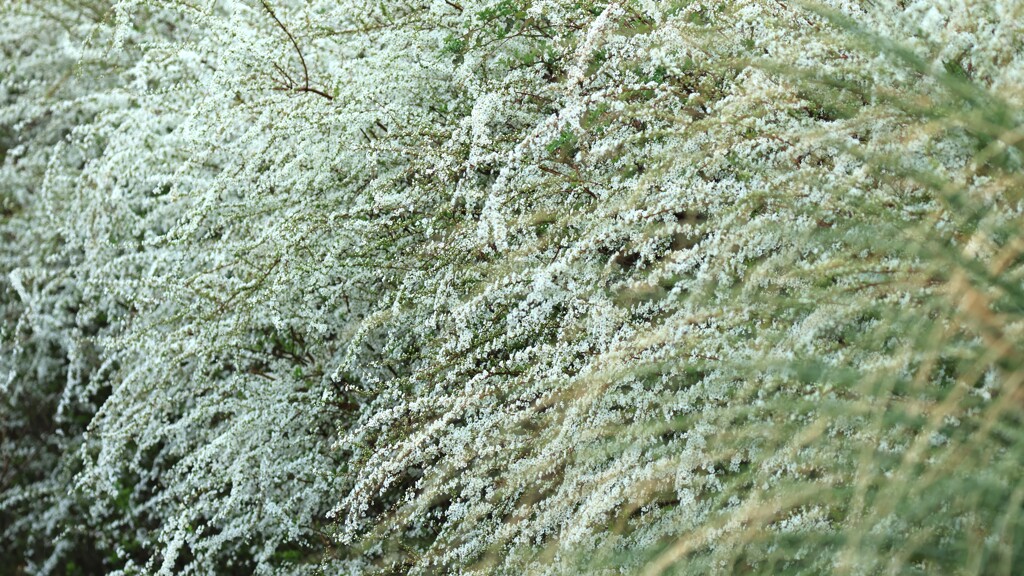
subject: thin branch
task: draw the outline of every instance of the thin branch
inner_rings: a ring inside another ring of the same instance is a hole
[[[277,71],[282,74],[287,81],[287,86],[295,86],[295,82],[289,74],[279,65],[276,62],[272,64]]]
[[[296,83],[282,68],[275,63],[274,66],[289,80],[295,92],[306,92],[318,95],[332,101],[333,97],[321,90],[310,86],[308,67],[302,51],[294,36],[279,18],[269,4],[267,0],[260,0],[263,7],[271,17],[279,28],[284,32],[297,54],[303,71],[303,85],[300,87],[295,87]]]
[[[294,37],[288,29],[277,16],[266,0],[261,0],[261,3],[265,9],[278,26],[287,36],[297,53],[303,69],[304,84],[305,88],[309,86],[309,78],[307,65],[302,52],[297,42]]]
[[[325,92],[319,89],[307,86],[306,86],[295,89],[296,92],[306,92],[318,95],[323,97],[332,102],[333,97]]]

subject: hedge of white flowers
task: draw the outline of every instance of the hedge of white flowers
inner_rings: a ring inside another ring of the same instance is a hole
[[[421,0],[4,0],[0,13],[0,574],[1018,574],[1024,564],[1024,0]]]

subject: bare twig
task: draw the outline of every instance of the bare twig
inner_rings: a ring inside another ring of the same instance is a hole
[[[280,72],[287,81],[284,85],[290,86],[294,86],[295,82],[292,78],[281,66],[276,63],[273,63],[274,68],[279,72]]]
[[[332,102],[333,97],[321,90],[310,86],[308,67],[302,51],[294,36],[279,18],[266,0],[260,0],[262,5],[267,12],[277,25],[286,35],[298,56],[302,68],[303,76],[303,82],[302,86],[297,86],[295,81],[280,66],[275,63],[275,68],[285,76],[290,84],[290,89],[296,92],[306,92],[315,94],[323,97]]]

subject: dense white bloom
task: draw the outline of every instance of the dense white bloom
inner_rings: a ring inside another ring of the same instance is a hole
[[[1020,537],[1001,533],[995,512],[964,495],[993,494],[1019,499],[1021,344],[1020,174],[1024,91],[1024,1],[831,1],[815,8],[775,0],[574,2],[516,0],[386,1],[283,0],[14,2],[0,6],[0,466],[0,544],[24,558],[17,568],[32,573],[90,572],[137,573],[652,573],[881,571],[897,549],[927,573],[954,564],[1009,561]]]

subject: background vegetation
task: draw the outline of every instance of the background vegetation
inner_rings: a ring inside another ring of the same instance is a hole
[[[1013,0],[724,1],[390,0],[8,0],[0,12],[0,574],[265,574],[484,573],[507,574],[1015,574],[1021,571],[1024,444],[1024,2]]]

